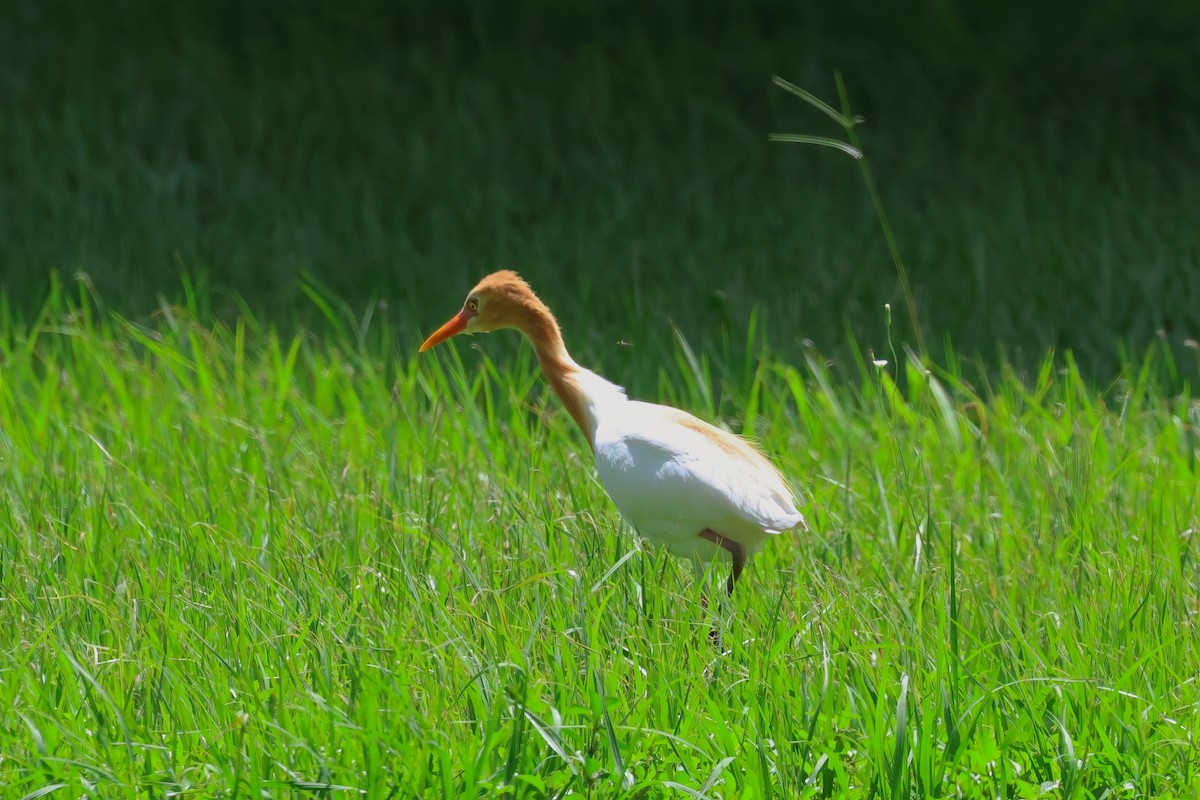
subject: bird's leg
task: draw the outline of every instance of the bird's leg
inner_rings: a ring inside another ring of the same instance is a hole
[[[721,641],[720,633],[716,626],[715,620],[708,634],[708,640],[713,646],[720,647]],[[701,584],[701,590],[700,603],[703,610],[707,612],[709,609],[708,593],[706,588]]]
[[[727,593],[731,596],[734,590],[735,583],[740,577],[745,565],[745,550],[743,546],[737,543],[726,540],[727,549],[730,551],[733,561],[732,572],[727,581]]]
[[[702,609],[707,612],[710,606],[708,596],[708,591],[706,585],[706,576],[698,559],[692,559],[692,566],[697,585],[700,587],[700,604]],[[708,638],[711,645],[719,647],[721,639],[720,634],[714,623],[713,627],[710,627]]]
[[[702,608],[706,610],[710,607],[704,581],[705,575],[698,559],[691,559],[695,581],[701,587],[700,594],[700,603]]]
[[[724,537],[708,528],[700,532],[700,537],[712,542],[730,553],[733,563],[731,575],[727,582],[727,594],[732,595],[734,587],[744,568],[746,560],[744,547],[740,544]]]

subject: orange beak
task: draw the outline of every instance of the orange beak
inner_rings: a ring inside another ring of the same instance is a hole
[[[426,339],[419,349],[419,352],[423,352],[466,329],[469,319],[474,315],[465,308],[444,324],[436,331]]]

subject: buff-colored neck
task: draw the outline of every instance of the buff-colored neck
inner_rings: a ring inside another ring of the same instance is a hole
[[[522,308],[515,325],[533,345],[543,374],[591,446],[594,433],[587,409],[588,399],[575,378],[580,368],[567,351],[559,326],[553,315],[541,301],[535,298]]]

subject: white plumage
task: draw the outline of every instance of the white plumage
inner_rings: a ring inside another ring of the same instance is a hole
[[[686,412],[671,407],[628,399],[623,388],[576,364],[566,350],[554,316],[515,272],[503,271],[488,276],[473,289],[460,312],[424,342],[422,351],[457,333],[516,328],[526,335],[537,351],[543,372],[592,446],[599,478],[622,517],[649,543],[666,547],[673,555],[705,562],[721,556],[732,563],[729,592],[747,560],[771,535],[808,528],[781,474],[764,455],[742,438],[715,427]]]

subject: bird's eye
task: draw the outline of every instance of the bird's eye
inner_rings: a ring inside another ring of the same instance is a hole
[[[470,312],[474,313],[478,311],[478,302],[475,298],[470,298],[467,303],[467,307]]]

